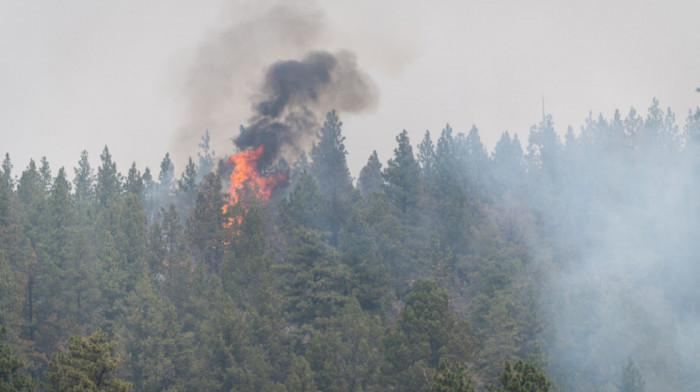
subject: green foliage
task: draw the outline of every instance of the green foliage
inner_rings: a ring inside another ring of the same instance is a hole
[[[382,165],[375,150],[370,156],[366,165],[361,169],[358,180],[358,186],[363,195],[366,197],[373,193],[379,192],[383,191]]]
[[[420,197],[420,192],[421,186],[420,175],[421,171],[418,163],[415,159],[408,135],[407,131],[405,130],[396,137],[398,145],[394,150],[394,157],[388,161],[387,166],[384,170],[383,175],[385,182],[385,192],[390,202],[398,208],[401,212],[405,214],[416,206]]]
[[[321,194],[316,181],[312,175],[304,170],[301,173],[295,185],[285,201],[280,204],[280,219],[283,226],[289,232],[300,226],[318,230],[326,230],[328,227],[326,220],[322,217],[327,208],[327,199]]]
[[[89,337],[75,336],[71,338],[67,350],[54,355],[49,363],[49,370],[47,374],[49,392],[77,391],[96,392],[102,391],[109,392],[127,391],[131,389],[131,384],[118,378],[116,372],[121,362],[120,358],[113,354],[117,346],[117,342],[109,341],[106,333],[98,329]]]
[[[600,390],[617,386],[622,391],[644,390],[643,376],[630,360],[619,379],[602,359],[576,369],[550,345],[559,338],[582,353],[589,349],[585,332],[600,327],[598,319],[587,320],[568,331],[556,330],[541,319],[550,277],[575,264],[605,232],[593,224],[604,200],[625,200],[625,183],[638,169],[654,187],[673,165],[698,175],[699,114],[691,112],[686,126],[684,149],[676,161],[662,162],[655,150],[680,151],[674,117],[655,102],[643,118],[633,110],[627,118],[587,119],[579,137],[570,131],[562,144],[549,116],[532,129],[525,156],[518,137],[504,133],[489,158],[475,126],[465,135],[447,125],[435,142],[428,131],[414,154],[406,130],[397,136],[393,157],[383,166],[375,150],[352,188],[341,123],[335,112],[329,113],[311,152],[311,165],[304,152],[291,168],[282,160],[277,168],[291,174],[286,196],[280,188],[270,202],[249,197],[229,207],[206,132],[197,159],[189,160],[176,184],[173,163],[166,153],[156,182],[147,167],[141,175],[135,163],[123,179],[105,146],[96,177],[83,150],[71,184],[62,168],[52,177],[48,160],[32,161],[17,179],[7,154],[0,170],[0,322],[10,329],[0,348],[0,390],[33,390],[33,383],[23,374],[46,375],[49,390],[127,390],[127,380],[139,391],[473,391],[498,382],[492,391],[546,391],[553,388],[539,367],[518,358],[529,358],[541,340],[556,379],[573,390]],[[654,348],[643,361],[653,372],[654,387],[668,380],[667,389],[693,390],[687,370],[662,359],[649,362],[663,344],[630,336],[630,343]],[[99,332],[89,338],[72,338],[67,349],[48,359],[68,336],[87,333],[100,326],[122,343],[118,348]],[[592,153],[611,158],[581,165],[582,159]],[[571,289],[561,302],[568,304],[585,291]],[[566,192],[554,185],[563,180],[574,187]],[[681,211],[697,210],[695,201]],[[694,290],[679,298],[694,298]]]
[[[177,193],[179,202],[182,206],[182,211],[189,211],[194,204],[197,194],[197,179],[199,174],[192,158],[188,158],[188,163],[177,184]]]
[[[440,362],[438,371],[433,374],[430,390],[437,392],[475,392],[475,388],[471,379],[467,378],[465,369],[458,363],[454,369],[454,371],[446,360],[441,360]]]
[[[393,364],[395,369],[405,368],[408,364],[421,360],[436,367],[439,358],[438,350],[446,344],[449,338],[449,333],[455,322],[455,316],[448,306],[446,291],[438,288],[434,280],[419,279],[412,287],[406,299],[406,304],[397,321],[396,326],[387,338],[387,359]]]
[[[379,254],[379,247],[371,230],[361,213],[357,211],[350,216],[340,233],[338,247],[342,254],[342,262],[351,268],[355,287],[355,295],[363,309],[372,312],[381,312],[386,309],[389,296],[388,280],[386,268]]]
[[[222,189],[221,178],[213,173],[208,173],[200,184],[196,203],[187,222],[187,233],[191,247],[207,268],[213,271],[218,271],[220,267],[225,245],[227,241],[227,235],[224,228],[228,222],[228,218],[223,212],[223,207],[225,203],[225,197]]]
[[[293,232],[286,262],[280,269],[285,278],[284,291],[286,299],[286,307],[290,320],[300,325],[309,324],[322,329],[326,327],[334,316],[349,302],[352,291],[352,283],[350,271],[344,264],[340,263],[340,257],[336,250],[332,248],[319,232],[304,228],[299,228]]]
[[[6,332],[6,328],[0,324],[0,391],[9,392],[35,391],[35,382],[23,372],[24,365],[22,361],[13,355],[10,347],[3,342]]]
[[[368,390],[377,384],[379,375],[378,371],[381,360],[380,345],[379,339],[381,330],[377,319],[373,318],[362,311],[357,301],[350,300],[333,319],[327,330],[314,332],[306,347],[305,356],[308,360],[315,375],[315,383],[322,391],[345,391]]]
[[[272,289],[273,281],[271,269],[273,262],[273,256],[267,249],[267,240],[265,229],[267,215],[262,206],[249,204],[247,212],[241,217],[241,221],[237,228],[237,232],[233,239],[231,251],[224,255],[221,277],[227,292],[242,306],[256,307],[264,303]]]
[[[87,208],[94,200],[95,196],[94,181],[95,181],[94,174],[89,162],[87,151],[83,150],[77,167],[74,170],[75,178],[74,176],[73,185],[75,190],[74,194],[74,198],[77,204],[82,208]]]
[[[350,174],[346,160],[347,152],[343,143],[345,139],[342,135],[342,125],[335,111],[332,111],[327,114],[326,119],[320,133],[319,143],[314,145],[311,151],[311,159],[310,172],[314,175],[318,182],[319,188],[322,194],[329,198],[335,196],[342,199],[346,198],[352,188],[352,184]]]
[[[133,194],[139,197],[143,197],[145,189],[144,187],[143,178],[138,170],[137,170],[135,161],[133,162],[131,167],[129,170],[124,186],[125,192]]]
[[[384,342],[386,360],[383,366],[383,371],[388,377],[386,381],[388,385],[392,385],[410,390],[420,390],[429,383],[429,374],[437,367],[441,354],[445,349],[455,324],[455,316],[448,306],[446,290],[438,288],[434,280],[426,279],[419,279],[413,285],[406,298],[406,305],[399,316],[395,326],[389,330]],[[417,373],[424,373],[425,377],[419,383]]]
[[[519,360],[513,365],[506,360],[503,371],[498,379],[501,387],[493,386],[489,386],[488,390],[492,392],[549,392],[551,384],[546,375],[542,372],[532,363]]]
[[[49,191],[52,185],[52,176],[49,163],[45,156],[41,158],[41,166],[39,170],[41,177],[42,182],[46,191]]]
[[[124,353],[121,374],[130,380],[139,380],[138,388],[142,391],[163,391],[178,390],[187,380],[191,363],[191,339],[180,332],[174,306],[158,290],[158,286],[148,278],[142,277],[131,292],[126,297],[124,301],[125,311],[119,323],[119,333]]]
[[[160,164],[160,169],[158,177],[159,185],[162,191],[167,194],[173,190],[174,182],[174,166],[170,158],[169,153],[166,154]]]
[[[120,197],[121,189],[121,181],[120,176],[117,171],[116,164],[112,159],[112,157],[106,145],[100,157],[102,165],[98,168],[96,190],[97,200],[102,207],[107,206],[109,201],[115,201]],[[84,171],[81,170],[81,174],[85,174]]]
[[[313,373],[307,360],[303,357],[294,355],[292,361],[289,374],[285,380],[285,384],[287,392],[317,392],[318,390],[313,378]]]
[[[2,163],[2,172],[0,173],[0,177],[1,185],[5,187],[7,190],[12,191],[14,187],[14,180],[12,176],[12,171],[13,165],[12,165],[9,153],[6,153]]]

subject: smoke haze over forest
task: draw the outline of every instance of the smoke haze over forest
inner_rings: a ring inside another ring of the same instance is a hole
[[[700,53],[694,2],[567,5],[545,0],[527,6],[514,2],[440,2],[428,12],[412,2],[399,7],[362,2],[319,3],[301,0],[176,5],[159,26],[149,26],[165,5],[120,4],[48,6],[50,18],[31,5],[0,5],[0,26],[24,40],[0,39],[9,54],[0,64],[2,153],[8,152],[0,171],[0,316],[2,356],[18,355],[32,379],[59,385],[69,339],[103,330],[123,362],[112,375],[133,383],[137,390],[364,391],[395,390],[423,392],[459,373],[480,392],[498,382],[501,371],[537,372],[559,391],[637,392],[642,378],[648,391],[694,391],[700,389],[700,246],[696,238],[700,228]]]

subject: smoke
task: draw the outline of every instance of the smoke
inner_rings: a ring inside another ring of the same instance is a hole
[[[234,140],[237,147],[243,149],[265,145],[265,151],[259,164],[263,167],[281,154],[297,155],[308,147],[320,127],[320,120],[326,112],[334,109],[343,112],[358,112],[372,107],[376,100],[376,92],[373,83],[366,74],[359,69],[354,55],[346,50],[335,55],[329,52],[310,52],[301,60],[280,61],[271,66],[267,72],[259,99],[253,106],[255,113],[246,128],[241,127],[241,134]]]
[[[251,99],[259,89],[266,67],[282,58],[295,58],[317,47],[325,45],[325,37],[328,29],[324,13],[314,4],[308,1],[288,1],[283,4],[267,1],[258,1],[245,8],[238,2],[222,13],[225,17],[197,47],[191,58],[184,59],[186,66],[182,73],[181,90],[184,107],[184,120],[171,144],[170,151],[181,161],[188,155],[192,155],[205,131],[210,131],[212,149],[220,152],[231,151],[231,140],[240,125],[253,114],[251,110]]]
[[[356,112],[372,107],[377,95],[372,81],[358,66],[355,55],[348,51],[329,53],[317,49],[331,47],[332,30],[327,25],[325,12],[312,0],[295,0],[282,3],[257,1],[244,8],[238,3],[231,10],[223,28],[213,33],[200,45],[185,74],[182,91],[186,106],[185,123],[178,131],[171,148],[181,158],[192,153],[206,129],[210,134],[215,151],[230,151],[231,141],[240,125],[249,120],[234,143],[241,149],[265,144],[265,163],[282,154],[294,154],[307,147],[319,126],[319,119],[329,110]]]
[[[655,101],[645,119],[631,113],[626,119],[590,120],[578,138],[563,146],[564,155],[538,185],[546,184],[548,191],[533,190],[533,203],[554,245],[538,244],[534,246],[539,254],[551,253],[555,267],[550,268],[550,285],[544,289],[542,301],[550,334],[548,345],[550,370],[567,389],[573,391],[615,391],[622,369],[629,356],[639,366],[650,390],[696,390],[700,385],[700,309],[697,300],[700,296],[697,234],[700,230],[697,177],[699,168],[696,142],[683,143],[671,112],[663,113]]]

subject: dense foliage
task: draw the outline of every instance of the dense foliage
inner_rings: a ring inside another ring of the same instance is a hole
[[[562,143],[548,116],[531,129],[525,153],[518,138],[504,133],[491,155],[482,145],[477,128],[456,135],[448,124],[436,140],[428,132],[414,150],[406,130],[400,133],[392,156],[383,165],[375,151],[354,186],[347,167],[342,124],[335,113],[330,113],[307,162],[305,154],[289,168],[282,160],[278,169],[291,175],[287,186],[279,186],[269,202],[248,196],[226,210],[226,181],[216,171],[206,135],[197,162],[190,160],[179,180],[167,153],[157,174],[132,166],[126,177],[118,171],[107,146],[101,154],[99,167],[93,169],[84,151],[71,177],[63,167],[54,175],[47,161],[32,162],[17,175],[7,154],[0,173],[0,322],[8,331],[0,347],[0,385],[9,390],[33,390],[39,381],[48,390],[65,390],[71,381],[96,390],[183,391],[474,391],[493,384],[496,391],[548,391],[554,378],[559,389],[638,390],[647,371],[675,390],[694,389],[684,370],[630,349],[612,369],[621,369],[632,354],[639,365],[624,367],[624,382],[603,370],[582,381],[595,365],[586,361],[579,370],[560,349],[562,340],[576,347],[587,343],[577,339],[597,321],[589,319],[565,331],[550,323],[566,301],[582,292],[558,292],[551,279],[585,258],[607,221],[595,218],[610,200],[624,207],[628,198],[648,198],[641,184],[653,184],[684,168],[697,175],[700,140],[700,111],[690,115],[681,133],[671,112],[663,113],[655,100],[645,119],[633,111],[625,118],[589,118],[578,136],[570,131]]]

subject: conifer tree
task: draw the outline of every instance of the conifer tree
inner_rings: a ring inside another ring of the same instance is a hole
[[[458,363],[453,371],[447,360],[441,359],[438,370],[433,374],[430,391],[439,392],[475,392],[475,388],[471,379],[467,379],[464,367]]]
[[[383,175],[385,182],[385,192],[390,201],[403,213],[405,214],[416,206],[420,197],[420,167],[414,156],[407,131],[405,130],[396,137],[398,145],[394,150],[394,157],[388,161],[387,166],[384,170]]]
[[[50,190],[52,183],[52,176],[49,163],[46,157],[44,155],[41,159],[41,166],[39,170],[46,193]]]
[[[167,194],[169,194],[173,188],[174,172],[174,166],[170,158],[169,153],[166,154],[160,164],[160,171],[158,177],[160,189]]]
[[[131,167],[129,170],[124,187],[127,193],[132,193],[142,199],[144,192],[144,186],[143,179],[140,172],[137,170],[135,161],[133,162]]]
[[[2,163],[2,171],[0,174],[0,179],[5,187],[11,191],[14,190],[14,180],[12,176],[12,171],[13,165],[12,165],[9,153],[6,153]]]
[[[452,329],[455,323],[455,316],[448,306],[446,290],[438,288],[434,280],[424,279],[418,279],[413,285],[406,299],[406,305],[399,316],[395,326],[390,330],[384,340],[385,354],[386,358],[383,367],[387,385],[409,391],[419,391],[431,381],[422,376],[431,373],[437,367],[443,347],[448,343]]]
[[[352,189],[352,181],[346,160],[347,152],[344,145],[344,137],[341,130],[343,124],[339,120],[335,111],[327,113],[326,120],[321,130],[318,144],[314,144],[311,153],[312,161],[310,165],[310,171],[317,180],[320,192],[327,198],[328,204],[323,212],[332,235],[331,243],[336,244],[339,231],[347,217],[349,207],[347,199]]]
[[[95,197],[94,180],[94,174],[89,162],[87,150],[82,150],[80,159],[78,163],[78,167],[74,168],[74,174],[75,174],[73,182],[74,190],[74,198],[81,209],[92,203]]]
[[[381,192],[383,190],[382,165],[375,150],[370,156],[366,165],[361,169],[358,180],[358,186],[363,195],[366,197],[373,193]]]
[[[110,200],[116,202],[120,196],[121,190],[121,181],[119,173],[117,171],[116,164],[113,160],[107,146],[106,145],[100,157],[101,159],[101,164],[98,169],[96,189],[97,198],[100,205],[103,207],[107,206]]]
[[[7,392],[29,392],[35,390],[35,382],[23,372],[24,363],[18,358],[13,355],[9,345],[3,343],[6,332],[6,328],[0,324],[0,391]]]
[[[190,157],[186,166],[185,170],[182,174],[180,180],[178,180],[177,189],[178,200],[182,207],[182,211],[190,210],[196,200],[197,188],[197,179],[198,175],[196,166]]]
[[[327,114],[326,119],[320,133],[320,138],[317,144],[314,145],[311,151],[311,160],[310,170],[317,180],[320,191],[328,198],[335,196],[341,199],[347,197],[352,186],[352,182],[346,160],[347,152],[344,145],[345,138],[342,134],[342,125],[335,111],[332,111]]]
[[[350,299],[350,295],[353,289],[349,270],[346,266],[340,263],[338,252],[328,244],[321,233],[304,227],[293,230],[290,249],[285,263],[281,268],[288,279],[285,284],[286,308],[291,321],[300,325],[308,324],[320,329],[327,327],[330,321]]]
[[[290,232],[295,228],[301,226],[324,231],[328,229],[328,224],[323,216],[323,212],[326,211],[328,201],[321,193],[314,177],[306,171],[303,171],[289,195],[280,205],[280,219],[284,229]]]
[[[187,222],[187,234],[196,257],[200,259],[208,269],[218,272],[220,267],[224,248],[226,243],[224,226],[228,222],[228,218],[223,212],[223,207],[225,203],[225,198],[222,188],[221,179],[216,173],[209,173],[204,178],[199,187],[196,203]]]
[[[202,151],[197,153],[198,157],[198,170],[196,176],[198,182],[202,180],[204,176],[213,170],[214,166],[214,161],[215,151],[210,149],[210,136],[208,130],[206,130],[204,135],[201,137],[201,141],[198,145]]]
[[[47,374],[49,392],[81,391],[108,392],[125,392],[131,389],[131,384],[118,378],[116,372],[121,362],[120,357],[113,355],[118,343],[108,340],[107,334],[98,329],[89,337],[76,336],[71,337],[67,350],[54,355],[49,363],[49,370]]]
[[[418,146],[418,161],[421,166],[424,180],[431,177],[435,169],[435,147],[431,138],[430,132],[426,130],[424,137],[420,144]]]
[[[498,379],[500,386],[488,386],[487,389],[491,392],[548,392],[551,387],[551,382],[546,378],[548,377],[532,363],[519,360],[514,364],[506,361],[502,372]]]

